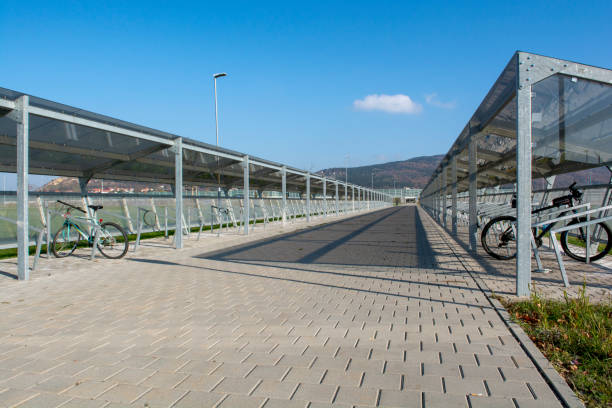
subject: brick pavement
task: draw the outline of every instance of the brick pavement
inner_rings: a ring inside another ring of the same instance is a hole
[[[215,247],[210,241],[192,242],[182,251],[152,245],[122,261],[70,259],[44,263],[40,273],[29,283],[0,278],[0,406],[30,407],[362,407],[557,407],[560,403],[464,267],[464,258],[449,247],[449,237],[413,206],[388,209],[282,236],[254,242],[236,237],[217,242],[242,246],[201,253]],[[10,274],[11,263],[6,261],[0,268]]]

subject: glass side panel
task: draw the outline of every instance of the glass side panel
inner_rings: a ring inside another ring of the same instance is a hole
[[[550,168],[575,166],[590,167],[612,163],[612,86],[603,83],[562,75],[555,75],[533,85],[532,114],[532,135],[534,146],[533,152],[534,158],[542,165],[547,164]]]

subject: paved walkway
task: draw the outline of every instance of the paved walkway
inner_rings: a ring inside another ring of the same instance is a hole
[[[0,277],[0,406],[39,407],[352,407],[549,407],[562,406],[465,268],[465,256],[453,247],[445,233],[415,206],[388,209],[228,249],[203,253],[204,240],[183,251],[151,246],[123,261],[62,260],[63,272],[56,265],[50,277],[41,273],[29,283]]]

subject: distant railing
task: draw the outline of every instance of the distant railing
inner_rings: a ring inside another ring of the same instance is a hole
[[[140,235],[147,232],[164,231],[164,236],[169,237],[169,231],[174,231],[176,217],[174,196],[167,194],[113,194],[91,193],[86,196],[78,193],[29,192],[29,205],[30,245],[37,244],[39,231],[44,230],[50,217],[50,238],[61,226],[64,219],[55,213],[61,209],[58,199],[83,208],[93,204],[105,207],[97,212],[97,217],[120,224],[128,233]],[[183,225],[186,233],[197,228],[201,230],[210,226],[215,228],[222,223],[226,228],[239,226],[242,221],[243,201],[241,197],[222,197],[220,207],[228,209],[227,219],[222,218],[214,208],[219,206],[217,197],[185,195],[183,201]],[[15,191],[0,192],[0,249],[13,248],[17,247],[17,226],[15,221],[17,217],[16,196]],[[250,219],[251,223],[278,221],[282,219],[282,198],[256,198],[250,197]],[[382,207],[387,204],[382,202],[354,201],[340,199],[338,203],[338,213],[343,214]],[[286,221],[291,222],[306,216],[306,199],[287,198]],[[311,199],[311,216],[323,215],[326,208],[329,215],[336,215],[336,199],[328,196],[325,207],[323,198]],[[146,210],[154,213],[155,225],[149,225],[141,219]]]

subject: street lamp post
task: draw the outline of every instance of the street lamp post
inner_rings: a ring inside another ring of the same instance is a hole
[[[219,140],[218,117],[218,113],[217,90],[217,78],[223,77],[227,76],[227,73],[217,73],[213,75],[214,85],[215,107],[215,113],[216,135],[216,145],[219,146]],[[220,208],[221,206],[221,196],[220,179],[219,158],[217,155],[217,160],[218,164],[217,169],[218,193],[217,198],[218,198],[217,203],[217,207]]]

